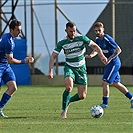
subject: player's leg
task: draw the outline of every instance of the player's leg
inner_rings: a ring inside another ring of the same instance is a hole
[[[86,98],[87,92],[87,85],[78,85],[78,94],[79,100],[83,99],[82,100]]]
[[[6,91],[4,92],[10,96],[14,96],[12,95],[16,92],[14,91],[17,91],[17,88],[16,81],[10,81],[6,83],[7,87],[8,87]]]
[[[70,103],[81,100],[86,98],[87,90],[87,86],[83,85],[79,85],[77,86],[78,88],[78,93],[77,93],[73,96],[70,98]]]
[[[126,88],[127,87],[122,84],[123,83],[118,82],[114,82],[113,85],[115,87],[121,92],[128,98],[131,100],[131,108],[133,108],[133,96],[130,91]]]
[[[115,80],[116,78],[118,81],[121,79],[116,77],[119,77],[119,72],[118,71],[120,67],[120,64],[115,64],[117,65],[113,64],[108,64],[110,65],[107,65],[103,76],[102,81],[103,92],[102,101],[103,101],[101,105],[99,105],[103,108],[108,108],[109,93],[109,85],[113,83]]]
[[[87,90],[88,78],[87,77],[86,68],[84,65],[80,67],[73,70],[73,71],[75,75],[75,84],[77,84],[78,89],[78,93],[77,93],[73,96],[70,98],[70,103],[73,102],[86,98]]]
[[[6,83],[7,87],[8,88],[2,96],[0,103],[0,113],[1,117],[8,117],[6,116],[5,116],[2,110],[6,104],[7,104],[11,97],[17,89],[16,84],[16,82],[14,81],[10,81]]]
[[[102,101],[103,101],[101,105],[99,105],[103,108],[108,108],[108,104],[109,94],[110,90],[109,92],[109,83],[105,81],[102,81],[103,92]]]
[[[0,88],[0,96],[2,92],[1,91],[1,85]]]
[[[121,92],[124,94],[125,94],[129,91],[128,90],[124,85],[119,82],[114,82],[112,85],[116,88]]]
[[[65,65],[64,70],[64,75],[65,89],[62,95],[62,111],[60,117],[63,118],[67,118],[67,116],[66,116],[69,104],[70,98],[70,94],[73,88],[73,84],[74,80],[75,77],[71,67],[67,65]]]
[[[0,97],[2,93],[1,90],[2,78],[3,72],[0,68]]]
[[[68,99],[66,101],[68,102],[64,102],[63,103],[62,108],[64,105],[65,109],[66,110],[62,110],[61,117],[62,118],[67,118],[66,114],[67,115],[68,108],[70,104],[70,103],[78,101],[86,98],[87,90],[87,86],[79,85],[78,86],[78,93],[77,93],[73,96],[70,98],[70,93],[71,92],[67,93],[67,95],[68,93],[67,98],[66,98],[65,97],[63,101],[65,101],[65,99]],[[64,92],[63,94],[65,94]]]
[[[65,86],[66,88],[64,92],[63,93],[63,100],[62,109],[65,110],[68,105],[70,101],[70,94],[73,88],[73,79],[70,77],[66,77],[65,80]]]
[[[67,118],[67,113],[70,100],[70,94],[73,88],[73,79],[70,77],[66,77],[65,80],[65,86],[66,88],[63,93],[62,98],[62,111],[60,117],[63,118]]]
[[[17,89],[16,80],[14,73],[10,67],[6,69],[4,73],[2,78],[5,83],[6,83],[7,87],[7,89],[2,96],[0,103],[0,114],[2,117],[6,117],[3,113],[2,109],[4,108],[4,107],[8,102],[14,93]]]

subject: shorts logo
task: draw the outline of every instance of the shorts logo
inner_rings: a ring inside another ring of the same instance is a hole
[[[66,72],[66,74],[64,75],[69,76],[70,74],[70,72]]]

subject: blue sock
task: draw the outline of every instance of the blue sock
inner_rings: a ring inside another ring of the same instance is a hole
[[[10,100],[11,96],[5,93],[4,93],[0,102],[0,108],[2,108],[6,105],[9,100]]]
[[[132,98],[132,94],[129,92],[128,92],[124,95],[128,98],[131,99]]]
[[[106,104],[107,106],[108,102],[109,97],[105,96],[102,97],[103,103],[104,104]]]

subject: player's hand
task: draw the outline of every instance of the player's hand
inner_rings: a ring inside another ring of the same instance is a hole
[[[112,59],[108,59],[107,64],[109,64],[110,63]]]
[[[101,60],[103,63],[103,64],[107,65],[108,63],[108,61],[106,57],[102,57]]]
[[[87,54],[88,55],[85,55],[86,60],[87,59],[92,57],[91,56]]]
[[[32,57],[27,57],[23,60],[25,60],[25,63],[33,63],[34,62],[34,58]]]
[[[53,78],[53,71],[49,71],[48,75],[46,76],[50,79]]]

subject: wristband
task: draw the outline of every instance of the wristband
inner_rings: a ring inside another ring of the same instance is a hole
[[[25,64],[25,60],[21,60],[21,64]]]

